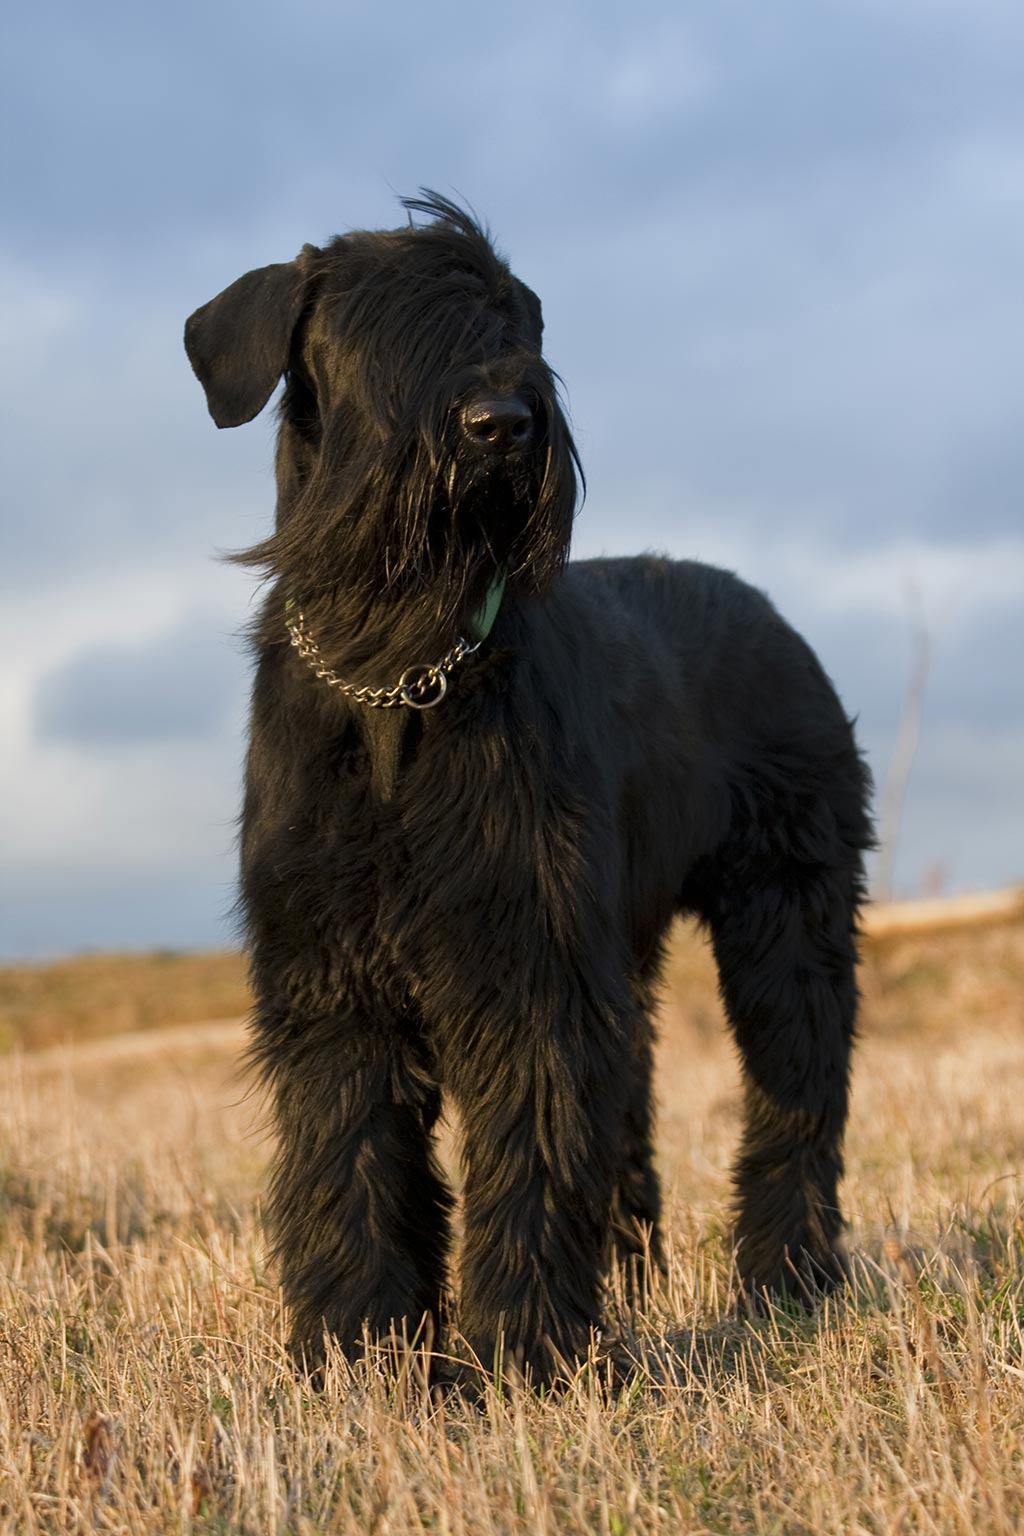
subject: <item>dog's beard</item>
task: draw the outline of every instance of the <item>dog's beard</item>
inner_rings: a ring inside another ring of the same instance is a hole
[[[509,595],[543,592],[561,570],[567,558],[576,498],[576,460],[566,433],[566,446],[552,444],[504,458],[470,460],[456,452],[439,453],[422,438],[406,456],[385,449],[361,465],[351,454],[332,468],[323,456],[304,481],[286,464],[280,480],[299,490],[291,505],[279,507],[279,526],[272,537],[240,557],[264,568],[300,607],[327,663],[351,681],[389,686],[410,664],[437,661],[460,634],[471,641],[470,620],[496,581],[505,578]]]

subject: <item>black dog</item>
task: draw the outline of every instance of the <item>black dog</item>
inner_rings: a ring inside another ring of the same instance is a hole
[[[255,995],[254,1053],[273,1091],[279,1136],[268,1218],[298,1348],[317,1356],[327,1331],[345,1345],[443,1316],[451,1202],[430,1139],[444,1090],[462,1118],[465,1172],[461,1329],[487,1363],[503,1333],[507,1355],[544,1376],[583,1351],[600,1316],[602,1271],[610,1256],[659,1255],[659,1196],[651,1149],[651,1011],[667,928],[678,911],[708,924],[745,1075],[746,1123],[737,1169],[739,1269],[747,1288],[809,1293],[843,1276],[838,1187],[855,1007],[855,935],[863,850],[870,844],[866,774],[841,707],[814,656],[762,596],[723,571],[651,557],[565,565],[577,492],[577,457],[541,347],[541,306],[461,208],[430,194],[405,206],[430,222],[389,232],[355,232],[243,277],[189,319],[185,343],[218,427],[252,420],[284,375],[277,457],[276,532],[245,556],[273,576],[260,621],[242,845],[242,886]]]

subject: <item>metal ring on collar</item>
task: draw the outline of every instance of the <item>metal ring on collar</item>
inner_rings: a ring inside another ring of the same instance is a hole
[[[402,700],[407,706],[421,711],[433,708],[443,700],[447,691],[448,679],[444,671],[428,664],[416,664],[406,669],[399,680],[398,690]],[[433,696],[423,698],[424,693],[430,688],[437,688]]]

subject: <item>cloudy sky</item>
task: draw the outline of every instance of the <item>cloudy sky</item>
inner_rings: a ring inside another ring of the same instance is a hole
[[[915,624],[927,629],[931,654],[924,719],[897,850],[896,883],[906,893],[1024,879],[1024,9],[1017,0],[640,0],[520,0],[518,6],[185,0],[173,7],[41,1],[7,9],[0,44],[5,198],[0,247],[4,489],[0,616],[0,956],[36,956],[95,946],[213,944],[229,937],[247,665],[235,636],[250,607],[250,577],[216,561],[216,552],[252,543],[272,517],[272,413],[240,431],[216,433],[180,346],[183,318],[241,273],[347,228],[400,223],[395,197],[425,184],[464,196],[489,222],[501,246],[545,302],[548,355],[563,376],[591,487],[574,542],[579,555],[655,548],[728,565],[768,591],[822,654],[884,785],[912,662]]]

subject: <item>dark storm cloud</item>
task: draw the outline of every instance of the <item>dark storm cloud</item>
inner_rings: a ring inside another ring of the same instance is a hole
[[[33,705],[36,738],[40,745],[63,743],[94,750],[111,750],[139,744],[213,736],[234,720],[245,688],[245,666],[237,648],[228,642],[222,617],[194,611],[173,629],[137,645],[109,645],[76,652],[65,664],[39,681]]]

